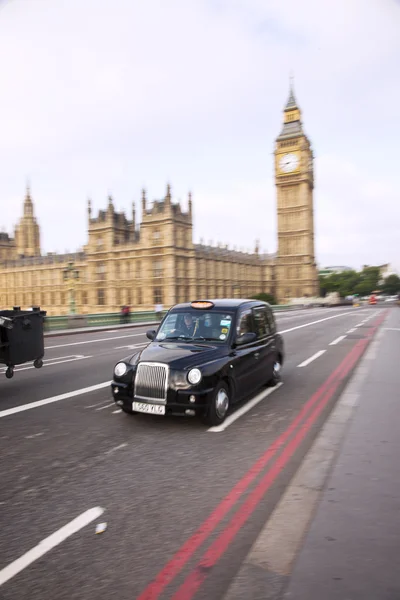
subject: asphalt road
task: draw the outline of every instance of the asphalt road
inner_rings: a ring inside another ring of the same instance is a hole
[[[11,381],[0,373],[0,598],[5,600],[80,599],[88,600],[172,598],[212,600],[222,598],[237,569],[306,453],[352,371],[362,339],[371,334],[386,312],[382,306],[338,309],[315,309],[277,315],[279,330],[284,334],[287,355],[282,386],[242,405],[226,422],[226,427],[213,432],[195,419],[154,417],[146,415],[131,417],[120,412],[112,401],[109,384],[115,362],[131,352],[131,347],[147,344],[143,328],[47,338],[45,365],[40,371],[24,366],[17,368]],[[97,524],[108,523],[105,532],[96,535]]]

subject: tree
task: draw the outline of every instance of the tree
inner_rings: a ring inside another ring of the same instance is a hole
[[[344,271],[340,273],[333,273],[327,276],[320,276],[320,285],[321,295],[324,296],[328,293],[333,292],[338,292],[341,297],[357,294],[361,296],[368,295],[379,288],[380,274],[380,267],[365,266],[360,273],[354,270]]]
[[[250,299],[253,299],[263,301],[268,303],[272,305],[276,305],[276,301],[273,295],[271,294],[262,292],[255,295]]]
[[[355,292],[362,296],[368,295],[377,290],[379,286],[380,276],[380,267],[375,267],[365,266],[360,274],[360,280],[355,289]]]
[[[384,281],[382,287],[381,285],[381,289],[384,294],[393,295],[400,293],[400,278],[396,274],[392,274],[387,277]]]

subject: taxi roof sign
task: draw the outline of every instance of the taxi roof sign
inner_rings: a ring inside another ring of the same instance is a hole
[[[201,301],[195,301],[191,302],[191,307],[195,309],[208,309],[213,307],[214,305],[214,303],[210,301],[203,301],[199,300]]]

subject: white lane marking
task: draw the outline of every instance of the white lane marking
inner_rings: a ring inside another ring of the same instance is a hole
[[[141,344],[135,344],[123,346],[113,348],[115,349],[113,350],[120,349],[138,349],[144,347],[148,345],[148,343],[143,343]]]
[[[69,358],[65,360],[64,359],[60,360],[52,359],[44,360],[43,363],[42,368],[56,365],[61,364],[72,362],[80,360],[92,358],[92,356],[77,355],[73,358]],[[21,367],[19,366],[15,367],[15,372],[20,371],[35,369],[33,365],[29,366]],[[0,373],[5,373],[6,369],[0,369]]]
[[[33,434],[31,435],[25,436],[25,439],[31,439],[44,435],[44,432],[40,432],[40,433]]]
[[[145,336],[145,332],[141,333],[117,336],[107,338],[92,340],[88,340],[77,342],[70,343],[50,346],[45,347],[45,350],[48,350],[56,348],[62,348],[72,346],[87,344],[105,342],[116,339],[130,338],[133,337]]]
[[[106,403],[109,404],[109,399],[105,400],[100,401],[102,402],[96,402],[98,403],[87,406],[83,407],[86,409],[89,409],[104,405],[104,402],[108,402]]]
[[[112,406],[114,407],[115,406],[115,402],[111,403],[110,403],[106,405],[95,409],[97,411],[103,410]]]
[[[112,414],[117,414],[122,412],[122,409],[119,409],[112,411]]]
[[[335,345],[339,343],[341,341],[346,338],[346,335],[341,335],[343,336],[340,336],[330,343],[329,345]]]
[[[127,443],[123,443],[117,446],[112,448],[104,453],[106,455],[112,454],[118,450],[128,446],[128,444]]]
[[[294,327],[289,329],[278,332],[282,334],[286,333],[316,324],[332,319],[340,317],[351,314],[354,315],[354,313],[352,312],[345,312],[321,319],[307,323],[300,325]]]
[[[52,534],[43,540],[37,545],[22,556],[0,571],[0,586],[5,583],[24,569],[72,535],[96,519],[103,514],[104,509],[100,507],[95,507],[86,511]]]
[[[400,331],[400,328],[384,328],[384,330],[396,331]]]
[[[349,330],[348,330],[347,334],[350,334],[356,331],[356,330],[357,329],[353,328]]]
[[[275,386],[266,390],[260,393],[251,400],[244,405],[229,416],[226,419],[221,425],[212,427],[207,430],[209,432],[221,432],[223,431],[239,418],[250,410],[261,401],[278,389],[284,384],[281,382]]]
[[[319,351],[309,358],[298,365],[298,367],[304,367],[306,366],[321,356],[326,352],[326,350],[323,350]]]
[[[17,413],[22,412],[43,406],[49,404],[74,397],[94,391],[105,388],[111,385],[111,381],[107,381],[102,383],[91,386],[45,399],[14,407],[6,410],[0,411],[0,419]]]

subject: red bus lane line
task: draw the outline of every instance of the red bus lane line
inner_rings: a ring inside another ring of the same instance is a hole
[[[336,383],[332,383],[325,395],[291,441],[284,449],[278,458],[233,517],[226,527],[206,552],[198,564],[192,571],[174,596],[172,600],[190,600],[207,577],[210,570],[218,561],[236,535],[251,515],[275,480],[282,471],[301,443],[304,438],[343,380],[355,365],[364,352],[378,328],[386,318],[387,310],[384,315],[375,321],[375,325],[368,330],[367,336],[357,342],[345,359],[347,365],[340,375]]]
[[[336,369],[305,404],[291,424],[275,441],[227,495],[187,541],[181,547],[136,600],[155,600],[180,572],[200,545],[210,536],[221,521],[249,487],[253,481],[294,431],[302,420],[311,409],[321,396],[341,373],[343,369],[347,370],[351,357],[357,350],[356,344]],[[378,321],[383,321],[384,317]]]
[[[259,504],[265,494],[283,470],[302,442],[337,389],[341,381],[345,378],[364,351],[369,341],[364,338],[357,343],[355,347],[357,351],[353,353],[351,358],[336,382],[332,383],[321,400],[310,415],[302,425],[294,437],[288,444],[255,488],[234,515],[226,527],[212,544],[172,598],[172,600],[190,600],[208,576],[208,574],[224,553],[236,535],[252,514]]]
[[[357,350],[355,345],[340,364],[304,405],[298,414],[289,426],[272,444],[220,503],[189,539],[187,540],[144,591],[138,596],[137,600],[153,600],[159,597],[165,588],[179,573],[194,553],[200,546],[212,533],[229,511],[239,500],[262,470],[285,443],[320,398],[348,366],[350,357]]]

